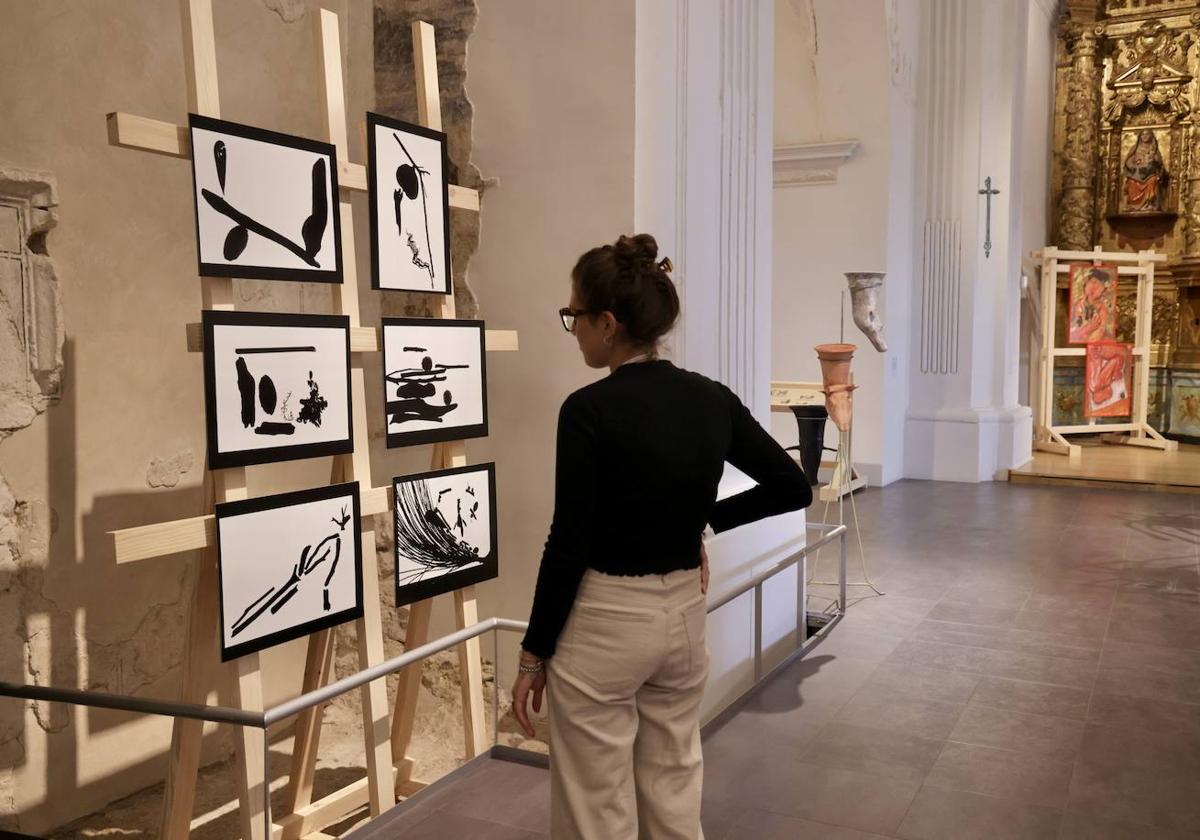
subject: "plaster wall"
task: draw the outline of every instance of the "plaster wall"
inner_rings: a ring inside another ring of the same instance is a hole
[[[893,317],[892,272],[905,262],[897,259],[889,242],[890,195],[894,153],[889,19],[885,0],[846,3],[835,0],[777,0],[775,34],[775,146],[853,139],[860,143],[832,183],[774,188],[772,379],[820,381],[820,368],[812,346],[839,340],[844,272],[858,270],[889,271],[881,313],[889,346],[898,340],[905,324]],[[904,375],[891,354],[878,354],[850,320],[847,301],[845,340],[860,346],[852,366],[858,388],[854,398],[854,459],[873,483],[898,478],[898,470],[884,462],[900,463],[898,454],[885,447],[885,381]],[[796,423],[790,414],[773,414],[771,432],[787,446],[796,443]],[[826,438],[836,442],[836,428],[828,424]]]
[[[199,318],[200,290],[196,275],[190,177],[187,161],[109,146],[104,113],[117,110],[185,124],[187,104],[178,4],[147,0],[95,5],[51,0],[40,3],[5,2],[0,38],[0,165],[48,171],[57,178],[60,221],[45,244],[59,271],[66,335],[62,397],[28,425],[0,441],[0,476],[12,490],[13,506],[0,505],[16,530],[15,553],[0,557],[0,679],[168,698],[177,696],[189,581],[186,555],[117,566],[107,530],[199,514],[204,447],[200,357],[186,353],[183,325]],[[0,826],[37,833],[163,778],[170,721],[7,701],[0,705]],[[214,10],[223,117],[296,134],[320,137],[322,123],[317,54],[310,24],[317,0],[216,0]],[[373,103],[370,4],[323,0],[341,16],[352,115]],[[239,308],[306,312],[329,311],[329,289],[292,283],[239,283]],[[251,494],[279,491],[328,480],[329,460],[317,459],[264,475],[250,470]],[[292,644],[266,655],[268,703],[297,691],[303,648]],[[14,301],[4,300],[0,314],[10,319]],[[224,751],[218,740],[209,745],[210,758]]]
[[[473,160],[486,179],[479,247],[471,265],[472,283],[482,317],[492,326],[520,331],[520,352],[488,356],[490,437],[467,443],[470,461],[496,460],[500,503],[501,577],[480,587],[480,614],[526,619],[553,506],[554,462],[557,416],[562,400],[571,392],[608,372],[589,370],[581,360],[574,338],[563,330],[556,311],[569,301],[569,274],[579,253],[634,229],[634,2],[629,0],[599,4],[582,0],[546,4],[532,0],[480,4],[475,31],[470,41],[467,91],[475,111]],[[506,633],[500,659],[500,684],[509,685],[519,636]],[[449,615],[434,610],[444,629]]]
[[[1027,36],[1023,134],[1022,143],[1025,152],[1022,169],[1023,180],[1021,265],[1034,283],[1039,280],[1040,265],[1030,257],[1030,253],[1049,244],[1050,228],[1050,189],[1053,142],[1053,113],[1055,66],[1056,3],[1051,0],[1037,0],[1030,4]],[[1020,355],[1017,388],[1017,401],[1024,405],[1030,405],[1028,388],[1030,354],[1029,323],[1022,312],[1018,317],[1020,321]]]

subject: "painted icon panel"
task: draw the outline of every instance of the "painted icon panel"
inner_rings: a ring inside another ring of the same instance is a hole
[[[371,228],[372,287],[378,289],[451,294],[447,142],[445,133],[368,112],[369,203]]]
[[[1088,344],[1086,351],[1084,416],[1088,418],[1097,417],[1124,417],[1132,414],[1132,344],[1111,341],[1096,341]]]
[[[210,469],[215,469],[352,452],[354,448],[350,391],[349,320],[346,316],[300,315],[227,311],[203,311],[207,437]]]
[[[478,320],[384,318],[382,322],[387,447],[393,447],[487,436],[487,408],[484,323]]]
[[[393,480],[394,498],[394,542],[397,607],[496,577],[498,573],[497,529],[494,463],[398,477]]]
[[[342,282],[342,260],[339,219],[336,149],[329,144],[193,114],[189,116],[199,268],[200,275],[279,280]]]
[[[1110,341],[1116,339],[1116,300],[1118,292],[1118,271],[1116,265],[1071,264],[1069,279],[1068,342],[1077,344],[1098,341]]]
[[[363,613],[359,486],[355,482],[216,505],[216,521],[222,633],[221,642],[222,661],[228,661],[360,617]]]

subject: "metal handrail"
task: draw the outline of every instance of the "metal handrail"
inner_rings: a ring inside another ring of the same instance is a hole
[[[269,751],[268,726],[322,704],[338,696],[489,632],[493,632],[494,661],[499,659],[499,631],[521,632],[528,628],[527,622],[493,617],[454,632],[374,666],[279,704],[263,712],[51,687],[0,682],[0,696],[4,696],[194,719],[218,723],[230,723],[262,730],[264,757]],[[762,606],[762,587],[766,581],[796,564],[810,552],[838,539],[840,544],[840,596],[836,616],[811,639],[806,639],[800,623],[806,613],[798,600],[797,627],[798,648],[771,670],[776,672],[801,655],[829,630],[845,612],[847,585],[846,525],[812,523],[805,529],[823,532],[821,536],[743,582],[708,605],[707,612],[711,613],[750,591],[754,592],[754,685],[723,708],[728,711],[763,681]],[[269,785],[263,785],[263,818],[267,837],[273,834]],[[493,678],[493,744],[499,739],[499,681]],[[797,583],[798,598],[802,598],[804,578],[800,577]]]
[[[491,631],[523,632],[528,626],[527,622],[491,617],[351,675],[260,712],[210,705],[203,705],[71,689],[13,683],[0,681],[0,696],[4,696],[201,720],[218,723],[229,723],[263,729],[350,691]],[[711,613],[750,591],[755,590],[756,682],[761,678],[761,588],[764,582],[797,563],[810,552],[838,539],[842,542],[841,582],[843,591],[838,611],[845,609],[845,525],[813,523],[806,529],[824,531],[821,537],[799,549],[710,603],[706,612]]]

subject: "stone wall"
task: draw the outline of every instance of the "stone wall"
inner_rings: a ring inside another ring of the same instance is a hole
[[[108,530],[199,514],[204,445],[200,358],[186,351],[183,324],[197,320],[199,307],[189,165],[178,159],[112,147],[107,140],[105,112],[118,110],[183,124],[188,113],[178,4],[152,0],[94,4],[53,1],[6,5],[0,39],[0,319],[0,679],[172,698],[177,695],[189,583],[187,555],[116,566]],[[38,833],[163,778],[170,725],[163,719],[0,700],[0,827]],[[319,62],[311,29],[316,0],[215,0],[214,10],[223,117],[305,136],[320,136],[323,104],[317,99]],[[373,103],[370,6],[361,0],[324,1],[342,14],[351,114],[362,114]],[[241,283],[239,306],[270,310],[329,311],[329,290],[289,283]],[[328,480],[328,461],[319,460],[251,477],[251,493],[273,492]],[[291,646],[268,655],[268,702],[297,691],[301,648]],[[211,760],[226,754],[220,738],[208,741],[206,755]],[[358,253],[367,253],[364,224]]]

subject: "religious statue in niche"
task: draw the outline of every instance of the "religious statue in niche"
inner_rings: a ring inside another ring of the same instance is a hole
[[[1163,161],[1157,138],[1152,130],[1143,127],[1137,134],[1133,148],[1125,158],[1122,171],[1123,185],[1121,211],[1134,213],[1157,212],[1163,211],[1163,199],[1169,175]]]

